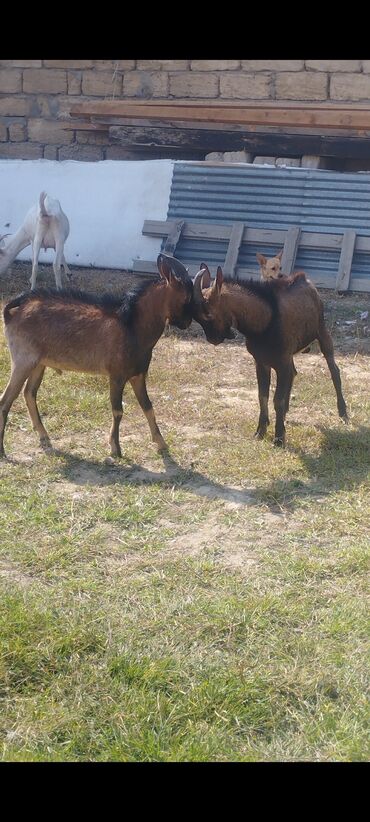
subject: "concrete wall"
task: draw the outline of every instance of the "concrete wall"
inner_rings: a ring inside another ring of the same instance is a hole
[[[173,160],[161,160],[130,162],[120,161],[86,162],[70,161],[62,162],[42,160],[31,161],[17,160],[0,161],[0,235],[9,232],[14,233],[22,223],[27,211],[37,200],[42,189],[59,200],[70,222],[70,234],[65,246],[65,255],[68,264],[114,268],[132,268],[133,259],[154,259],[160,249],[161,239],[145,237],[141,233],[145,219],[166,220],[173,168]],[[40,262],[52,262],[55,253],[49,250],[40,252]],[[31,251],[29,247],[19,254],[19,259],[31,260]]]
[[[15,158],[76,159],[90,161],[106,159],[130,159],[145,155],[138,150],[133,151],[117,144],[110,144],[108,134],[63,129],[63,120],[68,116],[71,102],[104,99],[177,99],[264,100],[297,101],[370,102],[370,60],[236,60],[23,60],[0,61],[0,158]],[[157,150],[153,156],[170,156]]]

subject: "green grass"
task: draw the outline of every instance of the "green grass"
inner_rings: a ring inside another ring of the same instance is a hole
[[[105,379],[48,373],[39,394],[39,407],[56,450],[50,455],[40,451],[21,397],[9,415],[5,446],[9,459],[0,465],[0,730],[1,756],[4,761],[265,761],[284,760],[349,761],[369,759],[368,667],[369,455],[369,362],[366,355],[337,355],[352,421],[347,428],[337,418],[333,387],[319,355],[298,357],[285,452],[272,448],[272,431],[261,444],[253,439],[257,416],[257,395],[253,364],[241,345],[230,344],[214,349],[201,339],[171,334],[155,348],[148,387],[161,429],[170,446],[172,460],[163,461],[151,446],[147,424],[129,389],[122,426],[123,461],[106,463],[110,410]],[[0,344],[0,364],[3,386],[10,370],[5,343]]]

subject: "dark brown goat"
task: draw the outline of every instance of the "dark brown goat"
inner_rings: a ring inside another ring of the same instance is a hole
[[[332,339],[325,325],[322,302],[316,289],[302,271],[290,277],[283,277],[262,282],[252,280],[241,282],[237,280],[223,277],[222,269],[218,266],[216,278],[212,286],[210,271],[204,263],[194,281],[194,318],[204,329],[208,341],[216,345],[227,339],[233,338],[232,326],[246,337],[246,347],[255,359],[259,395],[260,413],[256,434],[260,440],[264,437],[269,423],[268,408],[271,368],[276,371],[277,383],[274,398],[276,420],[274,444],[285,446],[285,417],[288,410],[291,390],[296,371],[293,360],[293,355],[305,349],[307,345],[317,339],[328,365],[337,396],[337,406],[340,417],[347,421],[347,411],[342,392],[339,368],[335,363]]]
[[[47,366],[57,369],[108,375],[110,383],[110,396],[113,420],[110,436],[111,455],[120,457],[119,428],[122,416],[122,393],[126,382],[130,381],[137,399],[147,419],[153,440],[160,450],[166,447],[158,427],[146,387],[146,374],[151,360],[153,348],[163,332],[166,322],[183,329],[190,325],[192,318],[192,281],[184,267],[176,259],[160,254],[157,261],[160,278],[147,282],[120,298],[110,295],[98,296],[72,290],[37,289],[23,294],[10,301],[4,308],[5,332],[12,360],[11,378],[0,400],[0,457],[4,456],[3,439],[7,416],[12,405],[25,383],[24,396],[34,429],[39,434],[41,446],[50,446],[49,437],[41,421],[35,398]]]

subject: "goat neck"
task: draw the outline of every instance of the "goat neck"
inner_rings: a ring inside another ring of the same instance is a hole
[[[230,317],[231,325],[244,335],[262,333],[268,326],[271,320],[272,314],[272,309],[270,305],[257,295],[236,283],[228,282],[223,281],[220,297],[220,302],[224,316]]]
[[[30,244],[30,239],[28,234],[24,228],[20,227],[17,231],[6,240],[4,246],[0,247],[0,273],[4,273],[21,251]]]
[[[136,338],[140,340],[140,345],[144,348],[152,348],[161,336],[165,328],[167,317],[167,307],[166,290],[169,286],[161,281],[153,283],[152,287],[148,288],[139,300],[136,309],[136,314],[133,328]]]

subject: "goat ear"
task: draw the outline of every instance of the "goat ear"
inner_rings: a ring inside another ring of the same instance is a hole
[[[218,266],[215,280],[214,285],[214,289],[217,294],[220,294],[221,289],[223,281],[223,274],[222,270],[220,266]]]
[[[167,259],[160,254],[157,259],[157,265],[160,277],[170,283],[172,278],[171,267]]]
[[[205,263],[201,263],[200,266],[200,270],[204,271],[202,278],[202,288],[209,288],[209,287],[211,283],[211,275],[208,267]]]
[[[267,259],[265,256],[257,252],[256,255],[257,260],[260,265],[262,266],[266,265]]]
[[[281,260],[283,253],[284,249],[282,249],[276,256]]]

